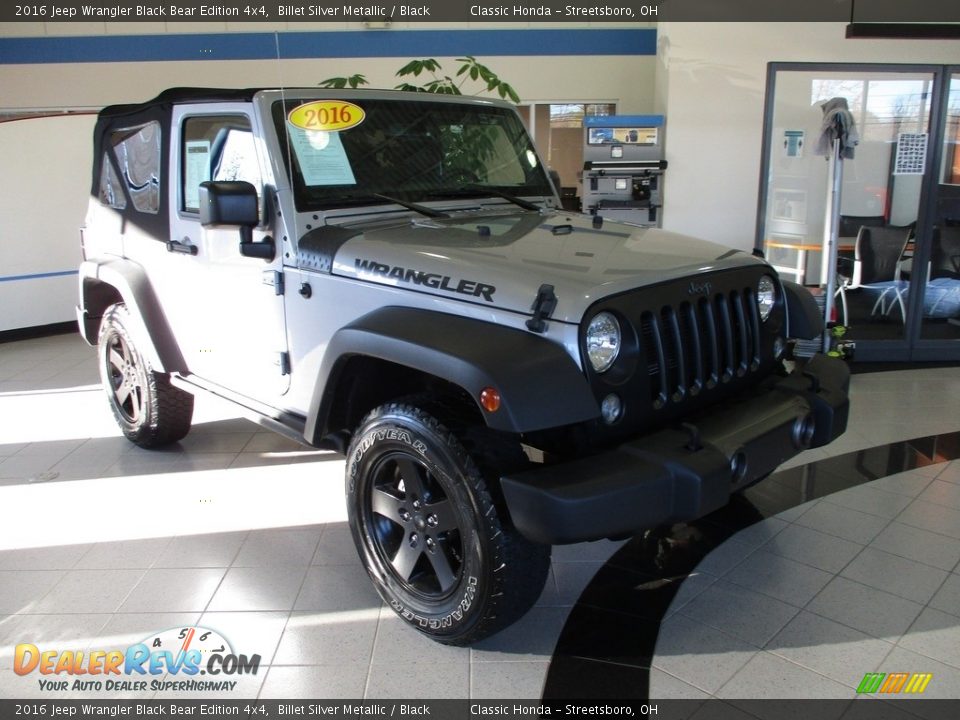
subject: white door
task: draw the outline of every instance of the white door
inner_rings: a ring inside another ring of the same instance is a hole
[[[261,198],[261,218],[264,218],[264,188],[270,182],[269,169],[259,152],[257,120],[248,104],[183,106],[173,109],[170,150],[170,261],[180,266],[180,272],[166,275],[163,308],[174,317],[170,318],[191,374],[251,398],[274,405],[289,386],[283,297],[281,293],[283,265],[280,253],[271,261],[240,255],[240,230],[228,227],[204,228],[199,219],[199,186],[201,182],[242,180],[254,184]],[[270,225],[263,222],[253,232],[253,241],[261,241],[272,233]]]

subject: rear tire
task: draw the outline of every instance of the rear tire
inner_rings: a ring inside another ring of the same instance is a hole
[[[449,645],[468,645],[501,630],[520,618],[538,600],[549,570],[550,547],[527,542],[500,516],[479,468],[457,437],[432,415],[412,404],[390,403],[374,410],[364,419],[354,436],[347,454],[346,489],[350,527],[358,552],[380,596],[407,624],[435,640]]]
[[[178,441],[188,433],[191,426],[194,400],[193,395],[171,385],[168,374],[154,372],[135,344],[129,329],[132,325],[128,309],[122,304],[115,304],[108,309],[103,318],[98,343],[98,356],[101,381],[107,393],[115,419],[128,440],[144,448],[158,447]]]

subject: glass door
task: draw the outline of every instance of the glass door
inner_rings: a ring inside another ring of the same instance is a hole
[[[786,278],[798,281],[823,298],[827,282],[824,252],[831,181],[826,153],[833,148],[821,141],[824,104],[843,99],[860,140],[851,158],[842,160],[835,320],[849,327],[849,338],[856,341],[858,359],[910,360],[916,347],[930,238],[927,206],[930,186],[928,167],[935,154],[927,145],[937,116],[935,106],[943,69],[929,66],[772,64],[768,79],[763,166],[758,217],[757,245]]]
[[[918,313],[921,323],[919,337],[914,354],[915,359],[946,359],[960,356],[960,70],[954,69],[947,74],[947,87],[943,97],[939,139],[936,144],[939,156],[933,171],[936,180],[931,207],[932,223],[926,238],[928,252],[924,253],[924,266],[920,269],[925,281],[922,294],[918,293]]]

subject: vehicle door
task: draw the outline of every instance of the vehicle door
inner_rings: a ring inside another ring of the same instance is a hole
[[[261,225],[253,229],[253,242],[262,242],[272,234],[266,197],[273,186],[271,171],[263,155],[260,127],[250,105],[245,103],[175,106],[171,124],[170,251],[178,260],[182,272],[167,276],[166,303],[190,374],[259,401],[274,405],[289,385],[283,298],[283,265],[280,251],[272,260],[241,256],[239,227],[203,227],[200,222],[200,184],[205,181],[247,181],[258,191]]]

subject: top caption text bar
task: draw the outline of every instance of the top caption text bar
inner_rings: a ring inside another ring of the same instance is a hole
[[[610,22],[713,21],[800,21],[927,23],[960,23],[960,3],[955,0],[926,0],[922,3],[909,3],[902,0],[871,0],[865,3],[852,0],[805,0],[796,4],[773,0],[525,0],[429,0],[404,3],[330,0],[147,0],[40,0],[32,3],[4,3],[0,10],[0,21],[5,22],[303,22],[334,23],[363,22],[372,27],[388,27],[394,23],[421,22],[567,22],[599,23]]]

